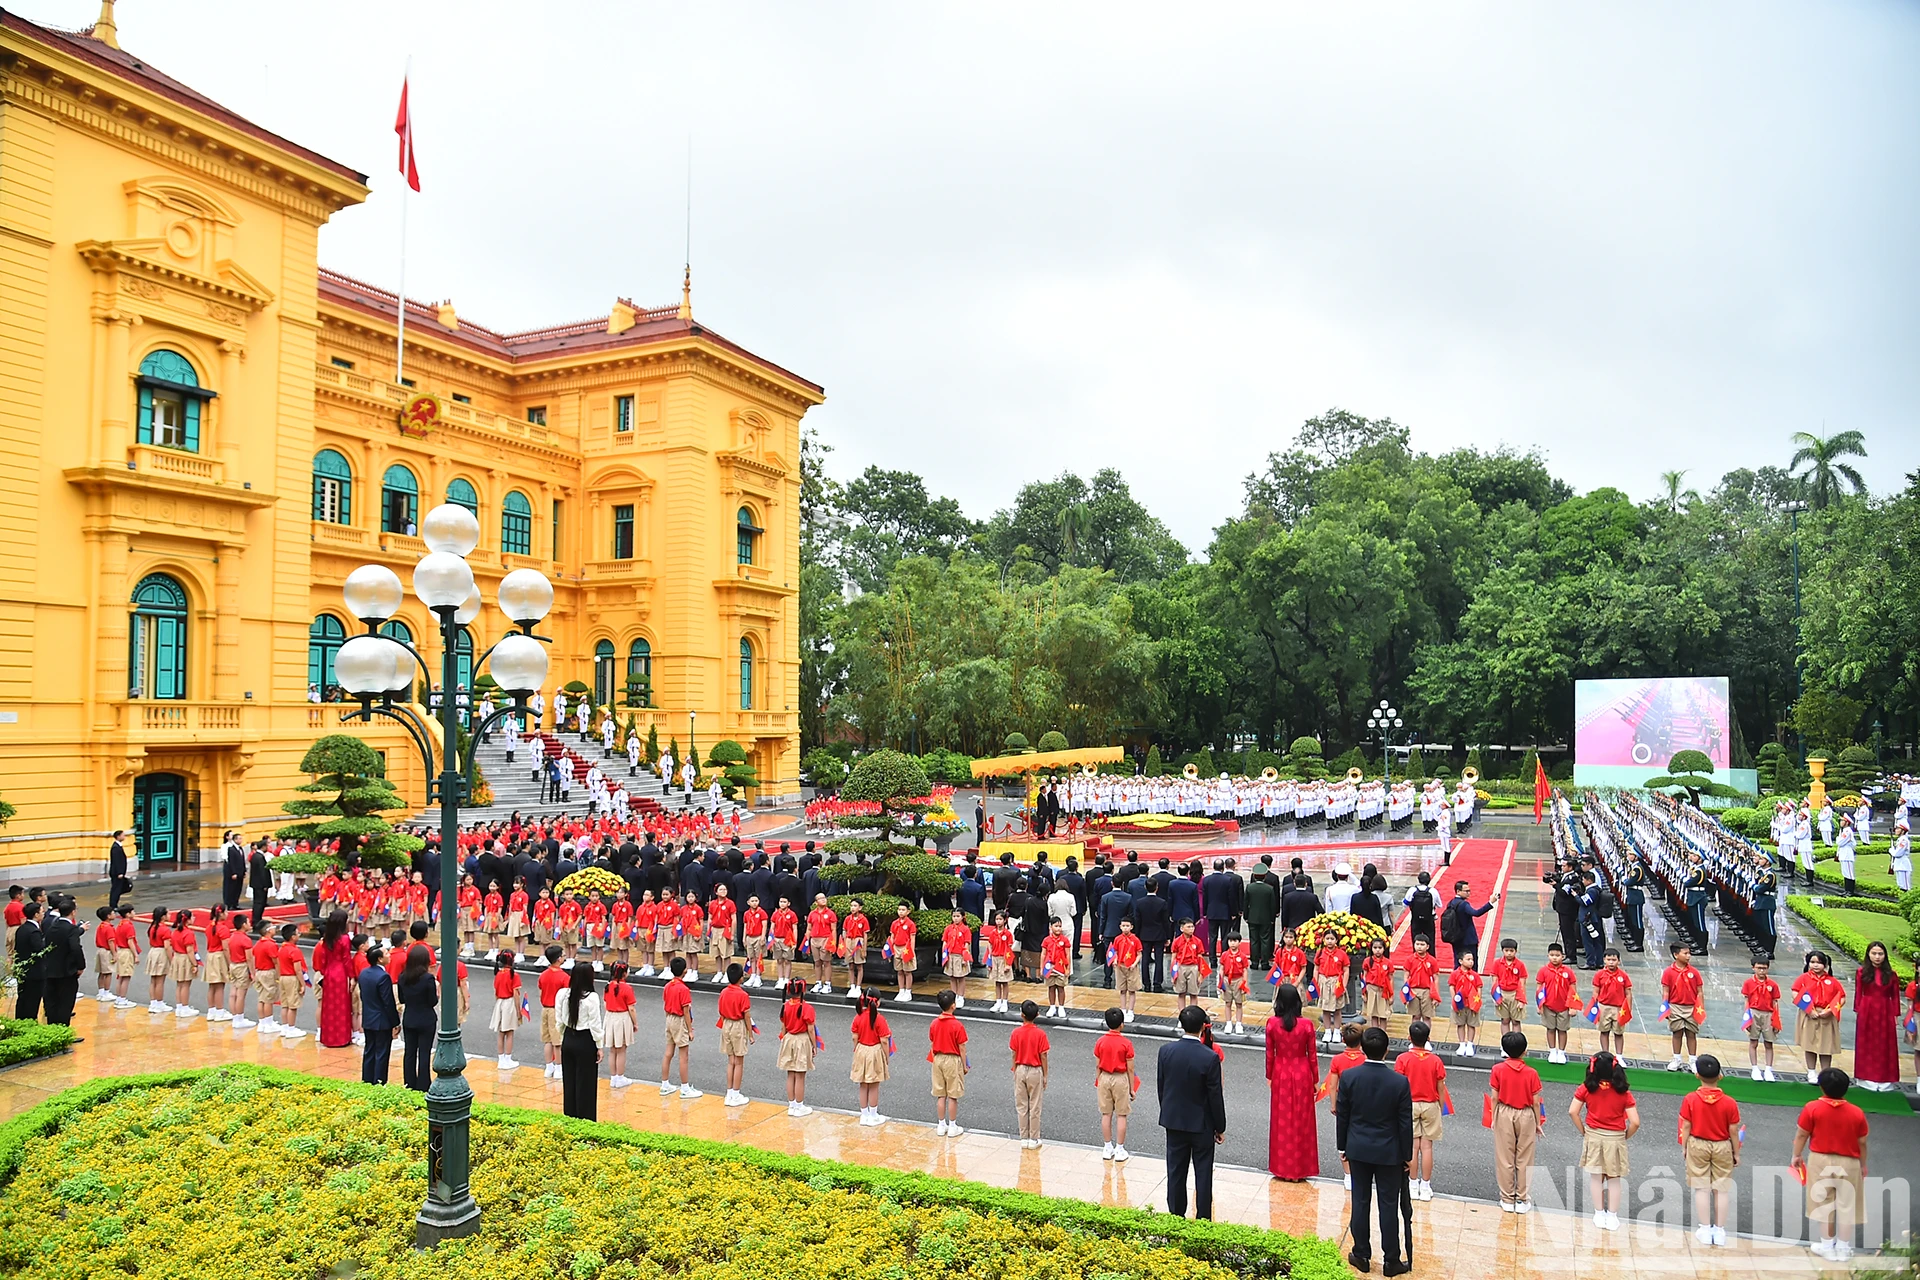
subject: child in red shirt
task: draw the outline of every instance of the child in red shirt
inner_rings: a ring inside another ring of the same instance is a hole
[[[813,1065],[818,1048],[815,1012],[806,1001],[804,983],[792,981],[787,984],[781,1011],[781,1042],[777,1066],[787,1074],[788,1114],[797,1118],[811,1114],[811,1109],[805,1102],[806,1078]]]
[[[299,926],[290,923],[281,928],[277,959],[279,1002],[283,1011],[284,1022],[280,1033],[283,1039],[293,1040],[305,1037],[307,1033],[296,1025],[299,1009],[303,999],[308,965],[305,955],[295,941]]]
[[[250,954],[250,968],[256,993],[258,1034],[264,1035],[276,1033],[281,1029],[272,1015],[277,1001],[278,989],[278,946],[268,930],[263,929]]]
[[[175,985],[177,999],[173,1010],[178,1019],[191,1019],[199,1012],[189,1004],[192,982],[200,966],[198,938],[192,927],[192,912],[185,910],[175,912],[169,939],[169,973]]]
[[[1738,1165],[1742,1128],[1738,1104],[1719,1089],[1721,1069],[1717,1056],[1699,1055],[1694,1066],[1701,1086],[1686,1096],[1679,1111],[1678,1128],[1688,1186],[1692,1187],[1696,1222],[1695,1238],[1702,1244],[1724,1246],[1727,1242],[1725,1224],[1731,1216],[1734,1167]]]
[[[1387,953],[1387,944],[1384,939],[1374,938],[1369,945],[1369,955],[1362,968],[1363,994],[1363,1012],[1369,1021],[1369,1025],[1385,1030],[1391,1011],[1391,990],[1394,967]]]
[[[768,944],[775,963],[776,981],[783,985],[792,980],[792,962],[798,944],[799,916],[791,907],[787,898],[781,896],[769,921]]]
[[[810,990],[819,994],[831,994],[833,989],[831,965],[836,946],[838,916],[828,904],[826,893],[818,893],[807,917],[807,931],[806,948],[814,969],[814,981]]]
[[[1413,954],[1406,966],[1403,993],[1410,1021],[1424,1021],[1431,1027],[1439,999],[1437,983],[1438,961],[1431,953],[1431,942],[1425,935],[1416,935],[1413,940]]]
[[[170,966],[170,942],[172,931],[166,911],[162,908],[155,908],[147,929],[147,952],[144,963],[150,986],[149,1012],[154,1013],[166,1013],[172,1008],[165,1000],[165,986]]]
[[[1863,1180],[1870,1128],[1862,1109],[1844,1099],[1850,1083],[1847,1074],[1830,1066],[1817,1074],[1822,1097],[1805,1104],[1799,1114],[1790,1163],[1801,1172],[1806,1188],[1807,1213],[1817,1237],[1812,1251],[1829,1260],[1844,1261],[1851,1257],[1854,1223],[1865,1200]],[[1851,1188],[1850,1198],[1842,1194],[1843,1184]]]
[[[1839,1049],[1839,1015],[1847,997],[1844,985],[1830,974],[1831,963],[1827,953],[1817,950],[1808,953],[1803,972],[1791,986],[1799,1011],[1795,1039],[1804,1054],[1808,1083],[1818,1083],[1820,1072],[1832,1064],[1832,1059]]]
[[[1114,973],[1116,994],[1124,1023],[1131,1023],[1135,1017],[1135,1008],[1141,984],[1141,967],[1144,945],[1135,933],[1132,919],[1122,919],[1119,932],[1109,945],[1108,962]],[[988,931],[992,954],[994,979],[998,985],[999,998],[995,1006],[996,1011],[1006,1012],[1011,976],[1012,932],[1007,927],[1007,914],[997,913],[995,929]]]
[[[1338,1032],[1344,1049],[1330,1057],[1326,1075],[1319,1087],[1317,1096],[1326,1098],[1330,1113],[1336,1110],[1339,1077],[1345,1070],[1367,1060],[1360,1046],[1362,1029],[1356,1024],[1348,1024]],[[1341,1158],[1345,1187],[1351,1191],[1351,1175],[1348,1163],[1343,1154]]]
[[[1416,1021],[1409,1026],[1410,1049],[1396,1058],[1393,1069],[1408,1080],[1412,1099],[1414,1144],[1409,1198],[1416,1200],[1432,1200],[1431,1180],[1435,1145],[1442,1137],[1446,1069],[1443,1060],[1428,1049],[1429,1026]]]
[[[680,944],[686,961],[685,978],[689,984],[699,982],[698,965],[704,945],[706,915],[695,894],[688,891],[679,911],[680,933]]]
[[[1578,975],[1576,971],[1564,963],[1564,953],[1559,943],[1551,943],[1548,948],[1548,961],[1537,974],[1536,1001],[1547,1036],[1549,1063],[1564,1063],[1574,1002],[1577,998]]]
[[[1058,1019],[1068,1018],[1067,993],[1071,972],[1071,943],[1062,920],[1055,918],[1051,921],[1049,934],[1042,942],[1043,973],[1048,999],[1048,1017]]]
[[[1526,1062],[1527,1039],[1520,1031],[1503,1034],[1500,1044],[1505,1057],[1489,1074],[1489,1092],[1492,1096],[1492,1126],[1496,1180],[1504,1210],[1524,1215],[1532,1210],[1528,1191],[1536,1141],[1544,1133],[1545,1115],[1541,1100],[1542,1084],[1538,1071]]]
[[[749,1100],[742,1090],[745,1060],[755,1032],[751,1016],[751,999],[741,985],[744,969],[738,963],[728,963],[725,973],[726,984],[718,998],[718,1017],[716,1025],[721,1032],[722,1051],[727,1060],[727,1091],[724,1104],[729,1107],[743,1105]]]
[[[972,929],[966,924],[964,912],[956,909],[951,912],[950,922],[942,931],[940,952],[943,972],[948,977],[956,1008],[964,1008],[968,977],[971,967]]]
[[[1218,991],[1224,1007],[1223,1014],[1225,1029],[1228,1033],[1244,1033],[1244,1008],[1250,994],[1248,976],[1251,963],[1249,943],[1243,939],[1221,949],[1218,958]]]
[[[692,998],[690,989],[683,979],[689,968],[684,956],[676,955],[669,963],[670,979],[663,992],[663,1010],[665,1022],[665,1046],[662,1060],[660,1090],[663,1097],[675,1093],[670,1077],[674,1056],[678,1054],[681,1082],[677,1093],[684,1099],[703,1097],[703,1092],[692,1085],[690,1078],[690,1049],[693,1039],[691,1012]]]
[[[603,961],[606,941],[608,909],[602,895],[596,891],[585,904],[582,910],[581,926],[584,941],[588,947],[591,960],[597,966]]]
[[[848,966],[850,983],[848,993],[851,998],[858,999],[864,982],[864,968],[870,931],[870,921],[863,911],[860,901],[856,898],[850,901],[848,914],[841,923],[841,951],[843,962]]]
[[[936,1136],[958,1136],[965,1131],[958,1125],[958,1104],[964,1093],[964,1077],[969,1068],[965,1046],[968,1040],[967,1028],[954,1014],[956,998],[951,990],[940,992],[938,998],[939,1013],[929,1026],[930,1048],[926,1059],[931,1064],[932,1092],[936,1105],[937,1121]]]
[[[1137,1093],[1138,1081],[1131,1071],[1135,1055],[1134,1044],[1120,1031],[1125,1022],[1118,1009],[1108,1009],[1104,1019],[1108,1029],[1093,1045],[1096,1070],[1096,1091],[1101,1119],[1103,1143],[1103,1158],[1123,1162],[1130,1158],[1124,1144],[1132,1101]]]
[[[1048,1082],[1050,1043],[1046,1033],[1038,1027],[1039,1008],[1033,1001],[1025,1001],[1021,1010],[1022,1022],[1011,1034],[1009,1044],[1012,1063],[1017,1121],[1023,1149],[1036,1149],[1041,1146],[1040,1135],[1043,1098]],[[957,1125],[949,1128],[949,1134],[957,1132]]]
[[[569,967],[576,958],[580,939],[580,929],[584,911],[582,905],[571,892],[561,898],[556,914],[560,942],[563,948],[563,956]]]
[[[1596,1009],[1595,1024],[1600,1034],[1600,1047],[1605,1052],[1610,1046],[1615,1056],[1624,1055],[1624,1033],[1631,1020],[1631,978],[1620,966],[1620,954],[1617,948],[1609,947],[1604,952],[1604,967],[1593,974],[1592,985]]]
[[[761,907],[758,895],[750,895],[742,919],[743,940],[746,951],[745,969],[748,975],[745,984],[750,987],[762,987],[764,960],[767,945],[768,913]]]
[[[910,1003],[912,999],[912,983],[916,964],[915,947],[917,927],[906,904],[902,903],[897,909],[895,920],[890,923],[888,946],[896,973],[897,993],[894,1000],[899,1003]],[[872,1114],[877,1114],[877,1104]]]
[[[658,937],[660,905],[656,901],[653,891],[645,890],[640,905],[635,908],[632,923],[634,938],[633,953],[641,962],[636,972],[639,977],[653,976],[656,972],[655,960],[658,953]]]
[[[1629,1089],[1625,1070],[1613,1054],[1603,1051],[1591,1057],[1584,1083],[1575,1090],[1568,1114],[1577,1132],[1583,1135],[1579,1166],[1588,1170],[1595,1225],[1604,1230],[1619,1229],[1618,1207],[1624,1202],[1626,1181],[1631,1169],[1626,1145],[1639,1127],[1638,1107]]]
[[[1472,951],[1461,951],[1458,956],[1458,964],[1448,977],[1453,1008],[1452,1017],[1459,1042],[1454,1056],[1474,1058],[1484,996],[1482,985],[1485,978],[1475,967],[1476,959]]]
[[[570,985],[570,976],[561,963],[565,948],[556,943],[547,945],[544,954],[546,966],[539,975],[538,988],[541,1005],[541,1039],[545,1052],[545,1078],[562,1078],[560,1059],[563,1034],[558,1018],[556,1004],[559,994]]]
[[[715,964],[714,982],[718,984],[727,981],[726,972],[734,959],[734,928],[738,905],[731,899],[728,886],[723,883],[714,886],[714,895],[707,907],[708,954]]]
[[[475,953],[482,901],[482,895],[470,876],[463,872],[456,900],[457,922],[463,938],[462,956],[471,956]]]
[[[1502,1037],[1506,1032],[1519,1030],[1524,1016],[1525,988],[1528,972],[1526,965],[1517,957],[1518,945],[1514,938],[1502,939],[1499,955],[1487,971],[1492,980],[1497,1016]]]
[[[1320,939],[1321,945],[1314,961],[1315,983],[1323,1030],[1321,1039],[1330,1046],[1341,1043],[1342,1038],[1338,1028],[1344,1000],[1347,976],[1350,966],[1350,956],[1337,942],[1333,933],[1329,931]]]
[[[1779,1006],[1781,987],[1769,977],[1769,961],[1764,957],[1756,957],[1752,966],[1752,976],[1743,985],[1741,991],[1746,1011],[1742,1018],[1749,1040],[1750,1078],[1757,1081],[1776,1079],[1774,1072],[1775,1041],[1781,1025]],[[1765,1066],[1760,1065],[1760,1048],[1765,1044]]]
[[[493,986],[495,1001],[489,1024],[498,1036],[498,1067],[503,1070],[514,1070],[519,1065],[513,1055],[515,1034],[523,1018],[521,984],[514,967],[516,957],[510,946],[494,952],[495,972]]]
[[[1705,1020],[1705,1006],[1702,998],[1703,982],[1701,971],[1691,965],[1691,950],[1686,942],[1675,942],[1669,949],[1674,962],[1661,974],[1666,1019],[1671,1032],[1673,1055],[1666,1069],[1674,1072],[1692,1066],[1692,1060],[1697,1051],[1698,1030]]]

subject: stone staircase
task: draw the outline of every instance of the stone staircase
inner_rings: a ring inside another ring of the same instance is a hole
[[[462,807],[461,816],[464,822],[503,820],[517,810],[524,816],[585,815],[587,807],[585,775],[596,762],[612,784],[624,785],[631,799],[629,808],[634,814],[655,806],[670,813],[686,807],[678,789],[668,789],[652,771],[643,766],[637,775],[628,776],[629,763],[623,752],[606,757],[597,738],[588,743],[575,734],[539,734],[549,756],[558,744],[566,764],[573,769],[575,780],[568,803],[540,803],[541,783],[531,777],[533,750],[530,739],[521,739],[512,765],[507,762],[505,738],[496,731],[487,742],[477,744],[476,755],[479,770],[494,791],[494,805],[482,808]],[[440,821],[438,806],[421,811],[414,821],[432,823]],[[695,791],[692,807],[705,807],[706,794]],[[725,801],[723,815],[738,809],[745,813],[744,806]]]

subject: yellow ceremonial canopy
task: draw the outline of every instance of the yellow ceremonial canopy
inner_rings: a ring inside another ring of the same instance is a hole
[[[976,760],[970,766],[974,777],[1011,776],[1047,770],[1060,770],[1082,765],[1120,762],[1126,758],[1124,748],[1119,746],[1101,746],[1040,753],[1028,753]]]

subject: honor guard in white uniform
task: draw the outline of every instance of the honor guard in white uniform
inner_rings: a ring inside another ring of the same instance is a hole
[[[1897,887],[1904,893],[1912,888],[1911,838],[1907,822],[1903,820],[1895,824],[1890,851],[1890,866]]]
[[[626,752],[630,767],[628,776],[632,777],[637,775],[639,768],[642,748],[638,733],[630,733],[626,745]]]

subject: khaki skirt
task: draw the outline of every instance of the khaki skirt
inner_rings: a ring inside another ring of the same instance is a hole
[[[490,1029],[497,1033],[505,1034],[515,1032],[521,1022],[518,1001],[511,998],[496,1000],[489,1021]]]
[[[1386,1019],[1391,1016],[1391,1004],[1388,996],[1376,988],[1370,987],[1366,989],[1364,1016],[1368,1018]]]
[[[1838,1018],[1813,1018],[1803,1010],[1796,1020],[1795,1043],[1805,1053],[1830,1056],[1840,1052]]]
[[[664,955],[679,952],[682,948],[680,939],[676,938],[674,929],[670,926],[657,926],[654,931],[654,944],[656,952]]]
[[[604,1023],[603,1046],[609,1049],[623,1049],[629,1047],[634,1041],[637,1029],[631,1009],[605,1014]]]
[[[210,952],[205,962],[204,977],[208,985],[221,985],[229,982],[229,964],[223,949],[217,948]]]
[[[814,1066],[815,1048],[811,1036],[803,1032],[782,1034],[777,1061],[778,1070],[793,1072],[808,1072]]]
[[[990,976],[991,981],[998,984],[1004,984],[1013,982],[1013,970],[1010,956],[996,956],[991,959]]]
[[[885,1043],[873,1045],[856,1045],[853,1052],[849,1079],[858,1084],[867,1084],[883,1082],[889,1078],[889,1057]]]
[[[195,969],[195,956],[190,953],[173,952],[168,962],[168,975],[171,980],[177,982],[186,982],[193,980]]]
[[[169,973],[168,949],[160,947],[151,947],[147,952],[145,964],[146,973],[150,977],[164,977]]]
[[[507,933],[510,938],[518,938],[527,935],[527,917],[525,912],[510,912],[507,918]]]
[[[1627,1142],[1624,1131],[1599,1130],[1590,1127],[1585,1129],[1578,1167],[1599,1173],[1605,1178],[1625,1178],[1629,1173]]]
[[[965,978],[970,974],[971,968],[970,959],[965,953],[955,955],[950,954],[944,966],[944,971],[950,978]]]

